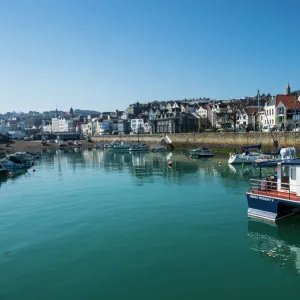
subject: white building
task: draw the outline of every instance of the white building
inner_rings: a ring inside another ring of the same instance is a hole
[[[276,102],[276,98],[274,97],[270,102],[265,104],[264,111],[263,122],[262,126],[267,126],[270,128],[274,127],[276,123],[276,111],[275,106]]]
[[[131,122],[131,129],[133,133],[138,133],[138,131],[143,132],[144,132],[144,120],[142,119],[132,119]]]
[[[197,110],[196,108],[196,115],[200,117],[201,118],[205,118],[206,120],[207,116],[207,109],[200,106]]]
[[[81,131],[83,134],[84,135],[89,135],[89,124],[88,123],[85,123],[81,124]]]
[[[67,120],[63,118],[59,117],[57,118],[52,118],[52,132],[68,132],[72,131],[73,127],[73,121]]]
[[[46,125],[42,126],[43,133],[44,132],[51,132],[52,129],[52,125],[50,124],[48,125]]]
[[[236,127],[239,128],[245,127],[249,125],[249,119],[248,121],[249,117],[248,114],[246,110],[244,110],[240,112],[239,113],[237,116]]]

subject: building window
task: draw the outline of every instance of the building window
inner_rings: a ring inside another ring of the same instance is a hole
[[[272,109],[272,115],[274,115],[274,109]]]
[[[296,168],[291,168],[291,180],[296,180]]]

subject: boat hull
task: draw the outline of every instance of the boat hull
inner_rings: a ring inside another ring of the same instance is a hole
[[[189,151],[188,153],[191,155],[201,157],[201,158],[208,157],[212,157],[215,155],[212,153],[207,153],[209,154],[196,152]]]
[[[126,147],[122,148],[108,148],[109,151],[114,152],[128,152],[130,148]]]
[[[149,146],[147,145],[134,145],[130,147],[129,150],[131,152],[138,152],[147,151],[149,150]]]
[[[264,160],[258,161],[254,161],[253,164],[258,167],[276,167],[278,163],[282,161],[283,160],[270,159],[272,160]]]
[[[131,149],[130,147],[129,151],[132,152],[137,152],[148,151],[149,149],[148,148],[140,149]]]
[[[246,193],[248,205],[248,216],[254,218],[275,222],[281,219],[294,214],[300,211],[300,202],[296,201],[288,200],[277,197],[272,196],[255,194],[250,192]]]

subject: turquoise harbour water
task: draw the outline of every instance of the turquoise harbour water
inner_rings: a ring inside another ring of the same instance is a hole
[[[299,282],[300,258],[300,219],[298,215],[274,226],[248,219],[245,192],[248,188],[249,177],[258,177],[258,171],[251,167],[231,167],[227,165],[227,155],[205,160],[191,160],[186,154],[172,153],[173,166],[169,168],[167,154],[141,153],[113,153],[94,149],[83,151],[60,151],[44,154],[35,167],[36,172],[18,173],[8,180],[0,179],[0,300],[65,299],[173,299],[297,299],[298,293],[296,287]]]

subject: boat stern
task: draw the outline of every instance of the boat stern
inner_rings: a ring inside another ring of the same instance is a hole
[[[251,217],[270,221],[274,222],[277,220],[278,216],[278,200],[272,197],[259,195],[255,194],[251,192],[247,192],[246,194],[248,205],[248,216]]]

